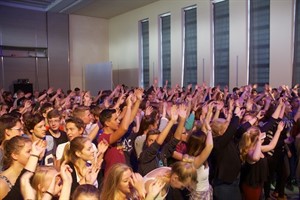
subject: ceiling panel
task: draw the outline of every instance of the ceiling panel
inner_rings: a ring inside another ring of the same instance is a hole
[[[73,14],[88,16],[108,19],[113,17],[124,13],[144,6],[160,0],[0,0],[0,5],[3,5],[27,9],[36,10],[47,12],[47,11],[52,12],[62,13]]]

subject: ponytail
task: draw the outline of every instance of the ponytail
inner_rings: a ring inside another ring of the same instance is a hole
[[[68,164],[70,161],[70,142],[68,142],[65,146],[64,148],[63,155],[60,161],[60,164],[62,164],[65,160]]]

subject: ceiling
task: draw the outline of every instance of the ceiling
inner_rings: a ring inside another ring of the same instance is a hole
[[[22,8],[27,9],[48,12],[53,12],[71,14],[81,15],[102,18],[109,19],[113,17],[127,12],[144,6],[160,0],[0,0],[0,5]]]

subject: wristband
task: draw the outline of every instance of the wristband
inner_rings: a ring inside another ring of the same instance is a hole
[[[34,154],[30,154],[30,156],[35,157],[39,159],[39,156]]]
[[[48,191],[43,192],[46,194],[49,194],[52,198],[54,195]]]

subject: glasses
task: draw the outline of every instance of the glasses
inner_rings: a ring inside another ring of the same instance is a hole
[[[11,128],[11,130],[16,130],[20,132],[23,132],[25,130],[22,128]]]
[[[59,120],[48,120],[48,122],[52,124],[53,123],[60,123],[61,122],[60,118]]]

